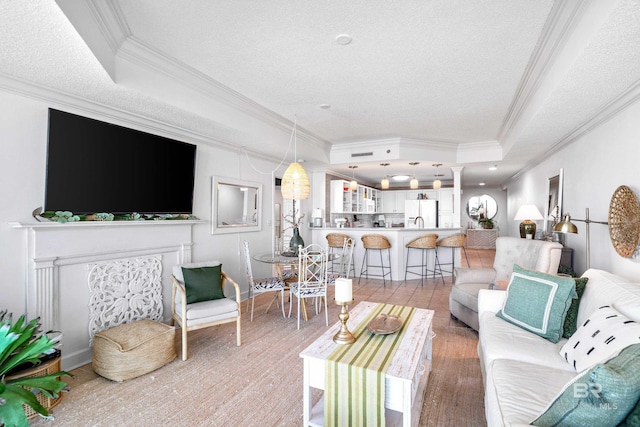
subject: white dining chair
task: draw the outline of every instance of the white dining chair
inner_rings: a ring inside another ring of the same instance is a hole
[[[255,296],[263,293],[272,292],[280,292],[281,302],[281,306],[283,317],[286,317],[284,307],[284,300],[285,282],[279,277],[271,277],[255,279],[252,272],[249,244],[247,241],[242,241],[243,253],[247,283],[249,288],[249,293],[247,301],[247,311],[249,304],[249,300],[251,300],[251,314],[250,319],[252,322],[255,302]]]
[[[290,285],[290,294],[296,297],[297,301],[297,326],[300,330],[301,299],[315,299],[314,303],[317,315],[321,309],[321,302],[324,301],[325,317],[326,324],[328,327],[327,300],[326,302],[328,257],[327,250],[321,246],[316,244],[312,244],[304,248],[300,246],[299,251],[298,280]],[[289,318],[291,315],[293,301],[289,308]]]

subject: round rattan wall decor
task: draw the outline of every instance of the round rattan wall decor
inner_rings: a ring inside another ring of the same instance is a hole
[[[640,204],[634,192],[628,187],[623,185],[616,189],[611,199],[608,218],[609,232],[612,243],[619,255],[625,258],[629,258],[633,255],[640,240]]]

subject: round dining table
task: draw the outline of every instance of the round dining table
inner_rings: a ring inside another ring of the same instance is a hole
[[[285,282],[285,289],[288,289],[288,284],[297,281],[296,271],[299,259],[293,252],[283,252],[278,254],[271,252],[265,253],[254,255],[253,259],[260,262],[271,264],[275,266],[278,277]],[[302,304],[303,314],[305,321],[308,321],[308,315],[304,299],[301,300]],[[328,261],[336,260],[340,258],[340,254],[336,253],[328,253]],[[271,301],[266,310],[268,311],[272,304],[277,299],[277,295],[275,295],[273,300]]]

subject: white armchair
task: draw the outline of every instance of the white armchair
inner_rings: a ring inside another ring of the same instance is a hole
[[[187,332],[216,325],[232,322],[237,322],[237,345],[241,346],[241,299],[240,288],[238,284],[221,271],[221,286],[223,294],[227,283],[231,284],[235,291],[235,298],[225,297],[184,304],[188,300],[182,268],[194,269],[201,267],[216,267],[221,264],[217,260],[208,262],[193,263],[174,266],[171,278],[173,284],[171,309],[172,313],[171,326],[176,322],[181,329],[182,341],[182,361],[188,360]]]
[[[449,298],[449,306],[451,315],[476,330],[479,328],[478,319],[478,294],[480,289],[487,289],[496,282],[509,280],[513,271],[513,265],[516,264],[526,269],[557,275],[562,249],[561,243],[510,237],[499,237],[496,241],[496,253],[493,268],[456,268],[454,272],[455,280]]]

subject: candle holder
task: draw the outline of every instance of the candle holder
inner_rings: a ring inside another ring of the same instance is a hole
[[[353,300],[345,302],[339,301],[334,301],[337,305],[341,305],[341,311],[338,317],[340,318],[341,324],[339,332],[333,337],[333,341],[338,344],[353,344],[356,340],[355,338],[348,329],[346,324],[349,317],[347,306],[353,303]]]

